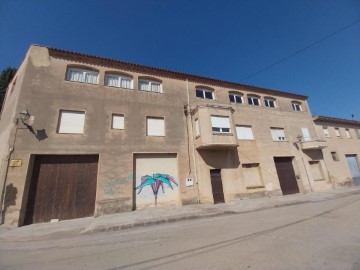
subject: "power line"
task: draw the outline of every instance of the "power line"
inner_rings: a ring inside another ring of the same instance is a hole
[[[345,30],[346,29],[351,27],[356,24],[360,22],[360,18],[352,23],[345,26],[333,32],[314,42],[295,52],[271,64],[261,69],[246,77],[241,79],[240,81],[243,81],[255,76],[256,75],[274,66],[279,64],[296,55],[320,43],[337,34]]]

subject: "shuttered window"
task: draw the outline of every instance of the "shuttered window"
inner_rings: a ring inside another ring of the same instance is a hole
[[[112,129],[124,129],[124,115],[118,114],[113,114],[112,117]]]
[[[254,139],[253,135],[252,128],[251,126],[236,126],[237,139],[238,138],[240,140],[252,140]]]
[[[231,132],[230,125],[229,117],[223,116],[211,116],[212,131],[216,132],[225,133],[229,133]]]
[[[64,110],[60,111],[60,121],[58,129],[58,133],[65,133],[82,134],[84,129],[85,116],[85,112],[81,111],[62,111]]]
[[[195,134],[196,136],[200,136],[200,128],[199,121],[197,118],[195,121]]]
[[[274,141],[285,141],[286,139],[285,135],[284,130],[283,128],[271,128],[271,132],[272,138]]]
[[[325,137],[326,138],[330,138],[330,133],[329,135],[328,127],[327,126],[323,126],[323,133]]]
[[[165,127],[164,118],[156,117],[147,117],[147,136],[165,136]]]

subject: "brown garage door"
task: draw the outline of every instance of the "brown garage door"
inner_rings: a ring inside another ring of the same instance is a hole
[[[299,193],[299,190],[296,179],[295,174],[292,163],[292,157],[274,157],[274,159],[278,176],[281,188],[284,195]]]
[[[29,193],[24,225],[25,224],[48,222],[52,219],[71,219],[91,216],[94,214],[96,191],[96,187],[98,160],[98,155],[43,155],[35,157],[33,171]]]

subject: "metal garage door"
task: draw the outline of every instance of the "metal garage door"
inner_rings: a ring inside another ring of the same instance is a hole
[[[355,155],[346,155],[346,157],[351,174],[353,179],[354,185],[360,185],[360,171],[357,159],[357,155],[353,154]]]
[[[299,190],[296,179],[295,174],[292,163],[292,157],[274,157],[275,164],[282,192],[285,195],[299,193]]]
[[[62,220],[78,218],[90,216],[94,214],[95,205],[98,159],[98,155],[43,155],[36,156],[34,164],[28,199],[28,203],[25,218],[25,224],[48,222],[52,219],[58,219]]]

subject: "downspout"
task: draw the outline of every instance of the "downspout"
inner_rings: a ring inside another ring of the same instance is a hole
[[[187,100],[186,111],[187,123],[188,129],[191,128],[190,131],[190,133],[188,139],[189,141],[191,137],[191,144],[193,155],[193,160],[194,172],[196,181],[195,181],[197,196],[197,204],[200,204],[200,196],[198,180],[198,171],[196,155],[193,139],[194,138],[193,134],[194,134],[191,116],[190,102],[189,87],[188,79],[186,79]]]

